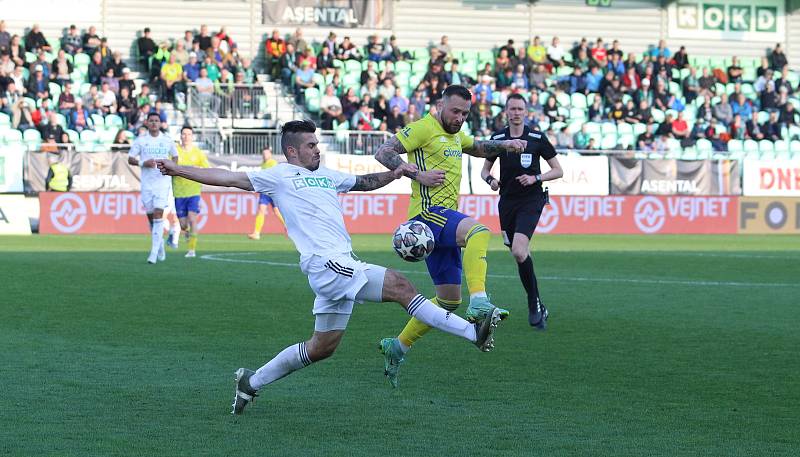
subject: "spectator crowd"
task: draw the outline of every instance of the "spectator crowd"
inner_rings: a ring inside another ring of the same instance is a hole
[[[537,36],[522,46],[511,40],[491,51],[454,51],[446,35],[426,49],[403,49],[394,35],[384,40],[372,35],[363,45],[331,32],[322,43],[306,41],[301,28],[285,38],[275,29],[264,43],[264,73],[277,80],[320,119],[323,129],[395,132],[434,109],[446,86],[457,83],[471,88],[474,99],[467,127],[476,136],[485,136],[506,124],[502,107],[509,94],[520,93],[528,100],[528,126],[544,131],[559,148],[665,151],[677,145],[687,149],[705,140],[716,151],[727,151],[730,140],[792,141],[800,134],[795,97],[800,79],[790,68],[780,43],[768,51],[758,64],[751,59],[691,58],[684,46],[673,52],[663,40],[641,55],[623,51],[620,41],[583,40],[565,48],[557,36],[546,41]],[[121,140],[120,131],[136,132],[153,109],[167,122],[166,103],[185,109],[186,93],[190,86],[200,103],[225,116],[259,118],[257,73],[251,58],[239,54],[237,44],[224,27],[212,33],[205,24],[173,40],[155,42],[148,27],[135,42],[137,68],[129,68],[118,51],[113,51],[93,26],[82,31],[72,24],[61,38],[46,37],[35,23],[24,36],[9,33],[0,20],[0,112],[6,114],[8,127],[24,131],[36,129],[44,142],[71,142],[75,134],[94,130],[102,123],[105,133]]]

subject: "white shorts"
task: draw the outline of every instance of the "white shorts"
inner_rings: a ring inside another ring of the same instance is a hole
[[[381,302],[382,296],[383,284],[386,268],[356,260],[346,253],[333,256],[314,256],[302,263],[303,270],[308,276],[310,286],[316,295],[312,314],[339,314],[348,316],[353,312],[353,307],[356,302],[370,301]]]
[[[150,214],[154,212],[155,209],[161,209],[163,210],[169,207],[170,201],[171,188],[157,188],[153,189],[149,188],[142,188],[141,193],[142,204],[146,213]]]

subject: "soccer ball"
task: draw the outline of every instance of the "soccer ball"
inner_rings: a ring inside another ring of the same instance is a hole
[[[411,262],[416,262],[424,260],[434,249],[435,244],[433,234],[430,228],[426,224],[413,220],[402,223],[394,232],[393,241],[393,246],[396,253],[404,260]]]

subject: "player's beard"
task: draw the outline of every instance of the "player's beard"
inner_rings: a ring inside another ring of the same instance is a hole
[[[463,123],[460,125],[456,125],[449,123],[443,123],[442,126],[446,133],[450,134],[454,134],[458,133],[461,129]]]

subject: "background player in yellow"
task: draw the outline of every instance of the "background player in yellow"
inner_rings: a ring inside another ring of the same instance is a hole
[[[284,220],[279,210],[272,199],[265,194],[260,194],[259,201],[259,207],[255,222],[254,231],[247,236],[251,239],[256,240],[260,239],[261,232],[264,224],[267,207],[271,205],[276,216],[285,227]],[[271,148],[268,146],[262,150],[262,162],[261,169],[268,169],[275,166],[279,163],[273,158]]]
[[[201,184],[176,176],[173,178],[173,192],[175,199],[175,210],[180,222],[181,228],[187,238],[188,247],[187,258],[192,258],[196,256],[196,249],[198,233],[197,219],[200,212],[201,190]],[[206,156],[193,142],[193,128],[187,125],[181,129],[181,143],[177,146],[178,156],[178,165],[191,166],[209,168],[209,163]]]
[[[419,170],[406,172],[406,176],[412,179],[412,194],[408,217],[426,223],[434,233],[436,246],[433,252],[425,261],[436,290],[436,296],[432,301],[448,311],[454,311],[461,303],[462,246],[464,271],[471,301],[466,314],[468,320],[475,321],[482,320],[496,308],[490,303],[485,286],[487,269],[486,255],[491,235],[487,227],[472,218],[457,211],[462,167],[462,153],[484,158],[494,157],[503,152],[522,152],[526,146],[523,140],[488,141],[476,140],[460,131],[470,111],[472,94],[461,85],[450,85],[436,105],[436,112],[408,125],[382,145],[376,153],[376,159],[392,171],[405,163],[398,155],[408,153],[409,162],[415,164]],[[412,344],[431,328],[418,320],[412,318],[397,338],[384,338],[379,345],[385,357],[385,374],[392,385],[396,387],[399,368]],[[500,310],[502,318],[508,315],[507,310]]]

